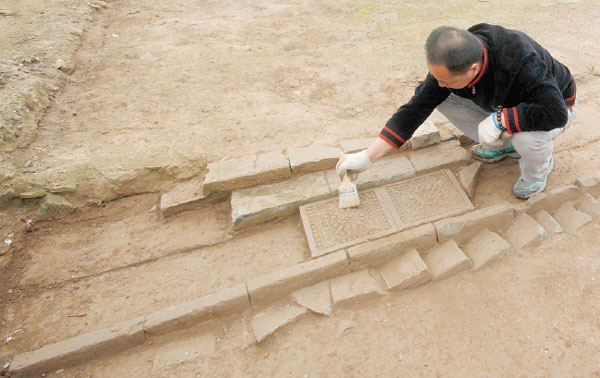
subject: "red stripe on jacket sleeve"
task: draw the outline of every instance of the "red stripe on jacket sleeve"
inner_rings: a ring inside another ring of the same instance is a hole
[[[520,132],[522,131],[520,127],[519,122],[517,108],[515,107],[513,107],[513,111],[515,123],[517,131]]]
[[[385,125],[384,129],[396,138],[403,143],[406,143],[406,141],[393,131],[386,126]]]
[[[503,116],[506,123],[505,127],[508,132],[512,135],[513,133],[508,115],[507,107],[506,109],[505,107],[502,111]]]
[[[393,148],[397,149],[401,148],[395,144],[382,134],[380,132],[379,137],[382,139],[392,146]]]

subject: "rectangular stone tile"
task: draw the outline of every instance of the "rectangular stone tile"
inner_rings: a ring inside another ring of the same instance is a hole
[[[211,334],[206,334],[199,337],[194,337],[180,341],[172,342],[162,346],[155,355],[152,367],[152,374],[157,374],[161,369],[172,366],[179,365],[185,362],[194,360],[203,357],[210,357],[214,355],[215,343],[215,336]]]
[[[485,228],[487,228],[493,231],[498,231],[509,225],[514,220],[514,211],[512,207],[509,203],[505,202],[499,204],[493,205],[464,214],[459,216],[443,219],[434,223],[437,233],[438,241],[443,242],[450,239],[454,239],[459,242],[466,241]]]
[[[473,264],[471,270],[476,271],[497,260],[512,250],[512,249],[509,243],[498,235],[488,229],[484,229],[466,244],[463,249],[466,256],[470,258]]]
[[[364,270],[357,272],[348,274],[331,280],[331,291],[333,303],[336,305],[353,303],[373,296],[381,294],[381,289],[374,278],[370,274],[368,270]]]
[[[340,148],[328,147],[322,145],[318,143],[314,143],[303,150],[293,152],[289,154],[290,165],[293,173],[296,174],[305,173],[329,169],[334,168],[342,152]]]
[[[356,139],[345,140],[339,143],[342,150],[345,154],[356,152],[366,149],[376,138],[362,138]]]
[[[232,193],[231,201],[232,211],[233,228],[238,229],[252,225],[262,223],[278,217],[287,216],[296,213],[301,205],[323,199],[337,193],[337,189],[333,194],[329,188],[324,173],[320,172],[300,176],[278,183],[237,190]]]
[[[382,188],[389,197],[395,211],[394,218],[400,230],[473,210],[474,206],[459,185],[452,173],[446,169],[386,185]]]
[[[410,177],[415,176],[415,170],[405,154],[397,154],[395,155],[387,156],[373,163],[371,168],[359,174],[358,178],[353,183],[360,189],[367,189]],[[330,190],[337,193],[340,183],[339,177],[334,169],[326,172],[328,182],[330,186]]]
[[[430,270],[434,280],[440,280],[451,276],[461,271],[469,269],[472,267],[472,262],[463,252],[458,246],[454,240],[449,240],[435,248],[422,258]]]
[[[507,229],[505,233],[506,238],[513,248],[517,251],[526,248],[539,245],[543,239],[545,239],[548,235],[545,229],[528,215],[524,213],[516,217],[514,221]]]
[[[203,194],[208,195],[212,193],[228,191],[281,180],[291,176],[291,170],[287,158],[279,151],[267,153],[211,163],[207,167],[209,171],[203,183]]]
[[[292,297],[296,303],[312,311],[323,315],[330,316],[332,312],[332,302],[330,288],[330,281],[324,281],[312,286],[306,287],[292,293]]]
[[[217,193],[207,196],[202,193],[202,183],[196,180],[191,181],[178,184],[165,193],[161,194],[160,203],[160,212],[163,217],[168,217],[182,212],[195,210],[207,206],[209,206],[226,199],[229,194],[225,192]]]
[[[248,291],[253,305],[257,303],[264,303],[288,294],[303,287],[312,285],[340,274],[349,265],[345,251],[339,251],[329,255],[321,257],[274,272],[252,280],[247,283],[248,287]]]
[[[409,140],[410,148],[415,149],[421,148],[427,146],[439,143],[441,140],[440,133],[437,127],[430,121],[426,120],[415,132]]]
[[[419,286],[427,282],[432,279],[431,272],[415,248],[409,248],[399,256],[392,259],[383,265],[379,270],[386,285],[389,290],[399,290]]]
[[[438,169],[461,162],[469,161],[470,157],[468,151],[463,148],[458,140],[450,140],[440,144],[426,148],[415,150],[409,152],[409,158],[413,165],[417,173],[434,169]]]
[[[544,209],[535,214],[535,219],[547,232],[550,236],[557,233],[562,233],[563,230],[559,223],[547,212]]]
[[[250,306],[247,289],[245,285],[240,285],[230,288],[224,289],[196,300],[190,301],[163,309],[153,313],[146,317],[146,321],[144,327],[145,331],[151,334],[161,334],[180,329],[190,327],[212,315],[219,315],[242,311]]]
[[[352,208],[339,209],[338,197],[305,205],[300,207],[300,212],[312,257],[318,256],[369,240],[378,238],[392,233],[398,230],[391,213],[377,188],[359,192],[360,206]]]
[[[588,223],[592,221],[592,218],[587,214],[577,210],[567,203],[563,203],[563,205],[554,213],[554,217],[563,228],[567,232],[571,233],[576,231],[583,226]]]
[[[283,305],[269,308],[262,312],[255,315],[251,321],[251,325],[257,342],[259,343],[272,334],[278,329],[294,322],[307,313],[307,309],[306,308],[294,305]]]
[[[433,245],[437,242],[436,231],[433,224],[429,223],[417,227],[396,233],[395,234],[354,246],[348,249],[348,254],[352,263],[358,266],[368,266],[375,267],[400,254],[407,248],[411,247],[421,249],[426,249]]]
[[[591,216],[593,220],[597,222],[600,221],[600,201],[597,200],[588,193],[584,193],[581,198],[577,206],[578,210],[583,212]]]
[[[45,346],[37,350],[16,355],[10,365],[9,372],[16,376],[33,376],[73,365],[95,356],[117,352],[143,343],[145,338],[144,331],[144,317],[140,317],[119,323],[112,327],[83,334],[79,336]]]

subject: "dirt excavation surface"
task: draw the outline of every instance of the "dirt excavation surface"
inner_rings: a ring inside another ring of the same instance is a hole
[[[0,370],[17,354],[188,301],[309,260],[310,252],[299,214],[233,231],[229,199],[163,219],[157,214],[161,196],[178,182],[205,177],[208,163],[265,152],[280,151],[287,155],[315,142],[336,147],[343,140],[374,137],[395,109],[409,98],[426,73],[423,45],[430,30],[442,24],[466,27],[484,21],[526,31],[571,69],[577,81],[579,112],[575,124],[556,140],[554,169],[546,191],[572,184],[578,178],[600,170],[600,49],[596,46],[600,1],[561,0],[507,1],[500,6],[491,1],[200,1],[115,0],[108,2],[32,2],[26,7],[0,1],[0,25],[12,27],[3,42],[1,90],[30,82],[40,96],[30,108],[43,115],[38,126],[33,110],[19,115],[28,128],[12,135],[0,155],[0,236],[6,240],[0,259]],[[461,273],[449,279],[335,308],[330,317],[309,313],[294,324],[282,328],[258,345],[248,342],[246,330],[255,308],[161,336],[150,336],[143,345],[50,373],[45,377],[241,377],[478,376],[525,377],[600,376],[600,223],[593,222],[572,233],[558,234],[538,245],[508,256],[481,271]],[[520,201],[512,197],[512,187],[519,174],[518,161],[512,160],[482,166],[472,204],[477,208],[506,201],[516,206]],[[156,357],[173,345],[208,334],[216,341],[187,362],[156,369]],[[79,208],[53,217],[37,211],[42,203],[32,192],[60,186],[62,195]],[[65,59],[67,67],[55,69],[58,58]],[[36,22],[44,25],[28,38]]]

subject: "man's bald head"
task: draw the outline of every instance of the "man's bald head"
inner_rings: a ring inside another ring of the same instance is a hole
[[[473,34],[466,30],[445,26],[441,26],[432,31],[427,39],[425,47],[426,51],[426,56],[429,63],[436,65],[444,64],[450,72],[458,74],[464,73],[470,68],[472,64],[479,62],[482,58],[483,54],[483,48],[480,42]]]

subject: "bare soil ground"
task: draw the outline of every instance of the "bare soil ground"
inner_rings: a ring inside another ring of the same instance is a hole
[[[117,170],[124,175],[146,166],[170,166],[201,177],[207,162],[277,149],[288,151],[316,142],[332,146],[345,139],[374,136],[399,105],[410,98],[414,87],[426,74],[422,45],[431,28],[444,24],[466,27],[479,22],[496,23],[528,32],[572,70],[578,82],[579,113],[576,123],[556,141],[556,169],[550,177],[549,189],[568,184],[600,167],[600,76],[594,75],[600,65],[600,51],[596,45],[600,1],[507,1],[500,6],[490,1],[428,1],[393,3],[378,1],[208,1],[192,3],[183,1],[125,0],[111,2],[85,29],[66,87],[54,98],[32,145],[2,156],[18,169],[40,172],[86,163]],[[484,271],[468,274],[336,312],[330,319],[312,315],[260,345],[242,349],[238,337],[242,323],[236,317],[205,326],[221,338],[214,355],[166,372],[164,376],[576,376],[600,375],[598,305],[600,299],[599,226],[591,224],[575,235],[563,235],[545,243],[543,247],[513,255]],[[13,258],[2,271],[0,283],[0,361],[27,350],[207,294],[306,259],[308,250],[298,216],[232,233],[228,203],[178,215],[163,224],[152,210],[158,199],[156,192],[122,199],[54,221],[42,221],[31,206],[5,209],[0,226],[2,237],[14,232]],[[143,347],[56,374],[60,377],[149,377],[154,352],[170,340],[206,330],[201,328],[169,336]],[[483,167],[474,203],[478,206],[506,200],[516,202],[510,191],[518,175],[518,162],[509,161]],[[82,14],[73,11],[77,2],[65,3],[64,13],[55,12],[60,23]],[[350,318],[358,325],[340,337],[339,323]],[[15,49],[25,56],[34,54],[41,46],[31,43]],[[51,28],[40,28],[41,37],[54,38]],[[28,218],[34,220],[31,232],[23,233]]]

